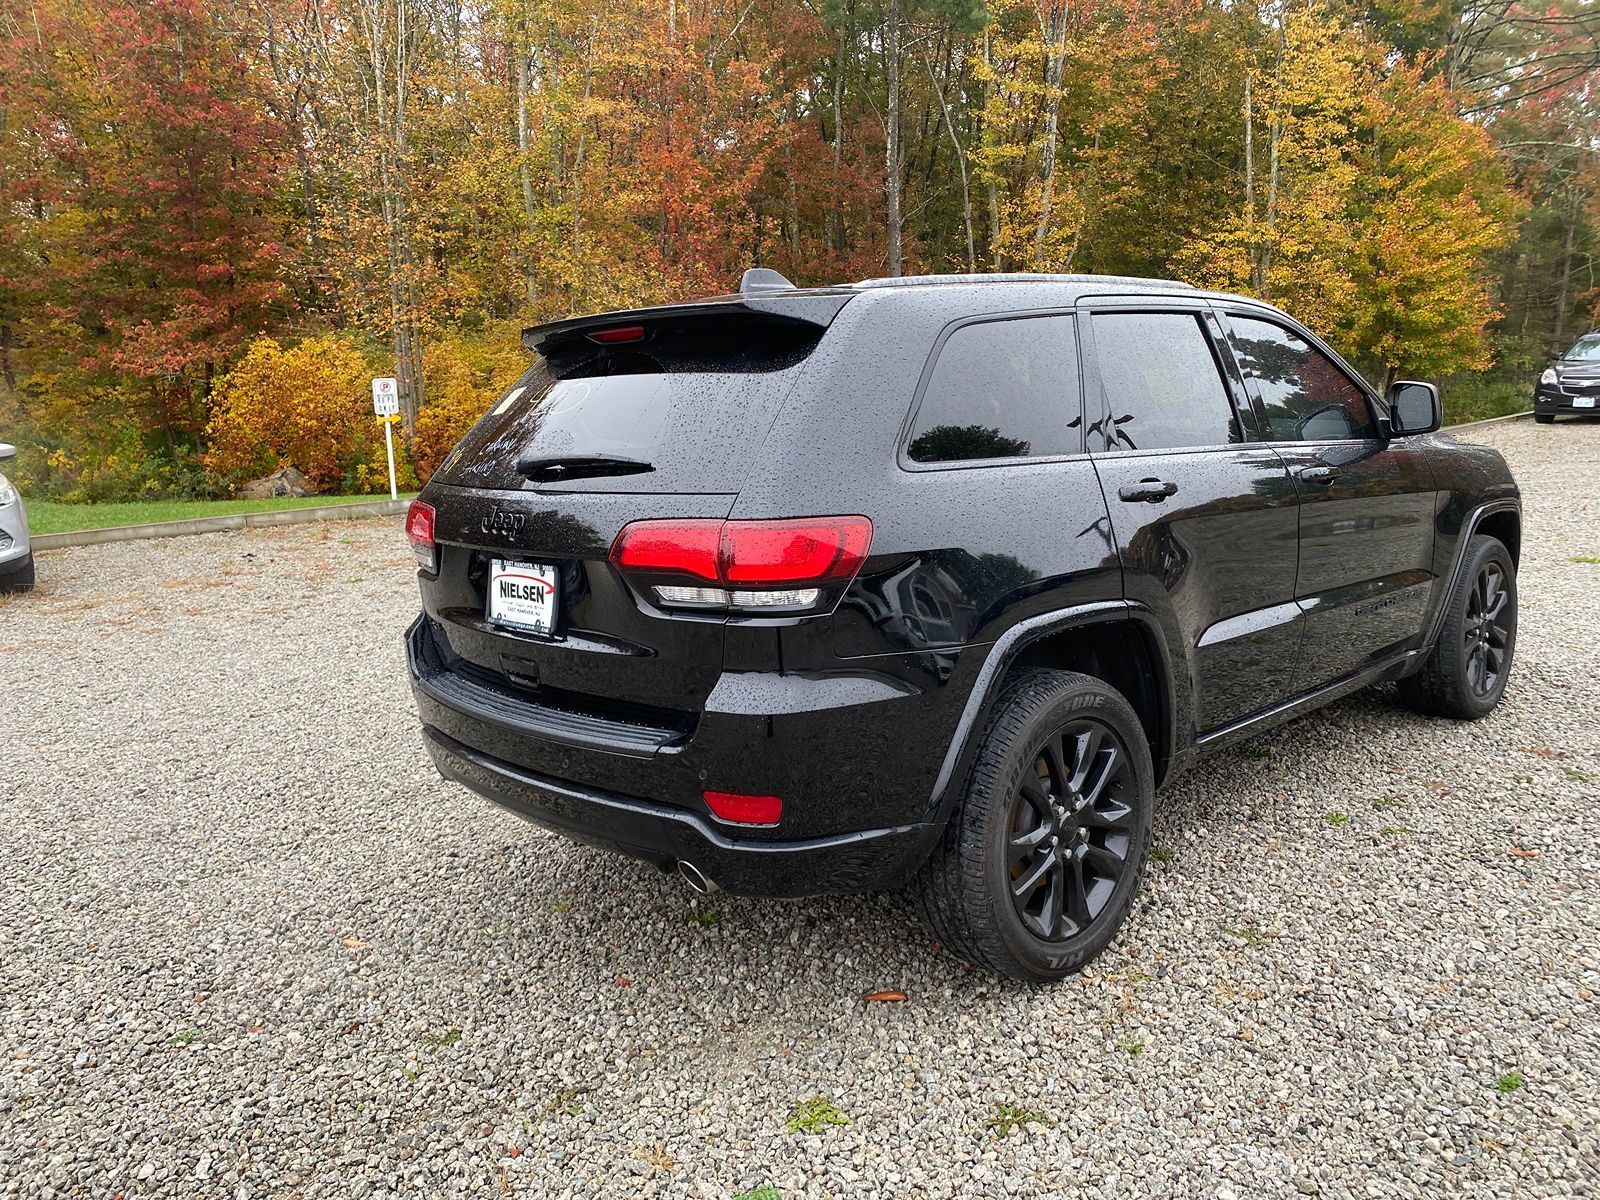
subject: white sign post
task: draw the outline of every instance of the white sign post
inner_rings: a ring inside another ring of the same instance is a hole
[[[373,405],[375,414],[384,424],[390,488],[392,500],[397,498],[397,492],[392,439],[392,425],[399,413],[397,381],[394,377],[373,378],[372,385]]]

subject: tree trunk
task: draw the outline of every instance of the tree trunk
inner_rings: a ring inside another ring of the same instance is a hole
[[[1551,339],[1550,352],[1552,356],[1562,354],[1566,348],[1566,330],[1572,296],[1572,284],[1576,229],[1579,216],[1578,191],[1570,180],[1564,195],[1565,227],[1559,293]]]
[[[1243,109],[1244,123],[1245,185],[1245,211],[1246,249],[1251,271],[1250,287],[1254,291],[1258,291],[1260,286],[1256,232],[1256,208],[1254,170],[1252,71],[1247,71],[1245,76]]]
[[[386,230],[391,338],[399,397],[408,443],[424,400],[420,349],[412,272],[414,263],[407,223],[406,127],[409,36],[409,0],[394,0],[393,63],[388,52],[388,23],[382,0],[362,0],[360,14],[368,43],[373,101],[380,133],[378,161],[381,208]],[[388,80],[393,75],[392,97]]]
[[[573,222],[571,244],[574,270],[581,277],[582,213],[582,173],[587,145],[588,119],[586,115],[580,133],[572,167],[572,186]],[[583,111],[587,114],[592,93],[594,44],[598,33],[598,17],[591,23],[585,58],[584,74]],[[569,287],[569,310],[576,311],[575,301],[582,298],[572,296]]]
[[[528,107],[532,53],[525,21],[518,21],[519,40],[515,48],[516,68],[517,139],[521,192],[529,246],[524,268],[526,299],[531,312],[537,302],[537,285],[532,252],[536,233],[536,205],[531,162],[531,136]]]
[[[1067,13],[1064,5],[1059,7],[1053,4],[1043,30],[1049,49],[1047,58],[1045,88],[1048,107],[1040,167],[1041,190],[1040,211],[1034,239],[1033,264],[1036,268],[1040,265],[1051,223],[1053,206],[1053,186],[1056,164],[1059,124],[1060,84],[1064,68]]]
[[[836,57],[832,91],[832,164],[834,193],[828,216],[829,234],[829,245],[836,254],[842,254],[845,248],[843,212],[840,207],[843,201],[842,160],[844,129],[842,114],[842,102],[846,64],[850,13],[848,9],[842,14]]]
[[[1282,80],[1285,51],[1285,33],[1280,19],[1273,94],[1273,115],[1269,125],[1269,157],[1265,231],[1259,251],[1257,269],[1259,280],[1254,289],[1261,298],[1269,298],[1271,293],[1270,272],[1274,258],[1280,172],[1280,144],[1283,127],[1281,113],[1278,106],[1282,95]]]
[[[893,277],[902,275],[901,152],[900,123],[901,119],[900,40],[900,0],[889,0],[885,46],[886,68],[888,83],[888,107],[886,121],[886,179],[888,254],[888,274]]]
[[[0,323],[0,375],[3,379],[8,392],[14,392],[17,385],[14,369],[13,356],[14,335],[12,325],[8,322]]]
[[[966,248],[967,271],[976,272],[975,249],[971,193],[966,151],[954,127],[944,89],[935,76],[930,62],[924,57],[924,63],[933,89],[938,99],[945,127],[953,147],[960,176]]]
[[[1000,213],[997,182],[991,168],[986,187],[992,269],[996,272],[1002,271],[1001,234]],[[984,100],[984,111],[989,112],[993,97],[993,65],[991,31],[987,26],[984,31],[983,58],[986,69]]]

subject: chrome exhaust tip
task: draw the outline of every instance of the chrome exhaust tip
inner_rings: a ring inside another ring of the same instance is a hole
[[[678,860],[676,869],[678,873],[692,890],[701,895],[710,895],[718,889],[694,864],[685,860]]]

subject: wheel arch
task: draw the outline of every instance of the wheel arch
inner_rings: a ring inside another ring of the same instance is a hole
[[[1157,785],[1171,772],[1176,755],[1174,687],[1171,658],[1155,616],[1140,605],[1119,600],[1084,605],[1027,619],[1006,632],[991,647],[963,711],[930,798],[930,815],[942,823],[967,777],[990,712],[1008,678],[1018,670],[1042,667],[1081,672],[1102,679],[1126,698],[1145,728]]]
[[[1472,533],[1481,533],[1495,537],[1506,546],[1512,558],[1514,565],[1520,567],[1520,551],[1521,533],[1520,512],[1513,507],[1487,512],[1473,529]]]

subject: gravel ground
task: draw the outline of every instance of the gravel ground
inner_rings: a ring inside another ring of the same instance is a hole
[[[1149,881],[1121,940],[1085,974],[1053,989],[1005,985],[934,953],[900,899],[695,902],[679,882],[545,834],[438,780],[418,743],[399,645],[415,595],[397,522],[339,523],[41,554],[39,592],[0,604],[0,1196],[322,1197],[471,1195],[728,1197],[768,1184],[781,1196],[1600,1196],[1600,749],[1594,613],[1600,558],[1600,425],[1517,423],[1471,431],[1508,454],[1526,492],[1521,631],[1511,690],[1495,716],[1474,726],[1421,720],[1380,692],[1356,698],[1213,759],[1166,794]],[[793,1108],[815,1096],[847,1123],[786,1130]],[[904,989],[906,1003],[866,1003],[878,988]]]

